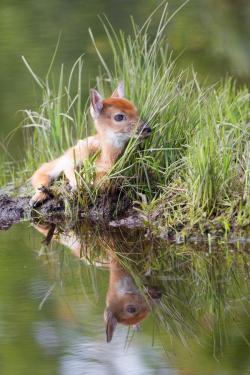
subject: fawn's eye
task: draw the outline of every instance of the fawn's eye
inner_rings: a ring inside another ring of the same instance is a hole
[[[114,117],[114,119],[115,121],[120,122],[124,120],[125,119],[125,115],[121,114],[116,114]]]
[[[135,314],[137,310],[137,308],[133,305],[129,305],[126,307],[126,311],[130,314]]]

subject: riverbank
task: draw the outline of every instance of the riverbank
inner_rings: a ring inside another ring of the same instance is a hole
[[[67,224],[68,227],[81,226],[84,221],[99,228],[105,232],[118,229],[126,230],[128,234],[135,229],[142,230],[147,238],[167,240],[171,243],[182,243],[186,242],[195,243],[211,243],[211,241],[221,241],[225,243],[241,243],[245,244],[250,243],[250,227],[241,228],[237,226],[230,231],[226,231],[222,225],[216,224],[212,221],[204,221],[203,226],[200,223],[191,227],[177,224],[176,227],[172,226],[167,227],[164,221],[164,209],[159,207],[154,211],[146,213],[131,205],[127,201],[127,207],[123,211],[117,212],[117,207],[113,197],[99,198],[95,205],[81,207],[77,204],[77,200],[72,200],[70,205],[61,199],[56,198],[52,198],[36,209],[32,209],[29,204],[30,196],[20,197],[16,197],[5,194],[0,194],[0,230],[7,230],[13,225],[23,221],[27,221],[33,223],[45,223],[54,227]]]
[[[93,186],[95,173],[94,160],[88,160],[77,173],[78,187],[78,194],[74,203],[63,179],[55,183],[52,189],[53,195],[63,201],[68,217],[76,215],[71,208],[77,206],[87,213],[90,207],[97,207],[104,202],[109,217],[122,217],[128,208],[134,208],[134,213],[141,217],[144,224],[156,230],[178,232],[187,237],[196,231],[203,234],[214,233],[221,234],[239,232],[250,226],[250,121],[249,92],[246,87],[240,87],[231,78],[210,87],[199,83],[195,73],[191,68],[178,72],[167,44],[166,35],[169,19],[166,6],[162,4],[157,10],[162,14],[160,22],[156,28],[150,29],[155,15],[150,16],[141,28],[137,27],[133,20],[130,35],[114,30],[107,20],[102,21],[113,59],[111,66],[106,65],[91,30],[90,35],[101,64],[100,73],[95,85],[104,97],[110,94],[120,80],[124,80],[126,97],[137,105],[143,119],[147,121],[152,129],[152,134],[143,143],[138,139],[131,139],[124,153],[117,162],[110,174],[110,191],[101,196]],[[19,178],[20,183],[27,181],[40,164],[57,157],[74,144],[94,132],[89,115],[89,102],[83,101],[82,88],[86,83],[83,78],[83,61],[80,57],[74,65],[68,77],[62,68],[59,78],[52,78],[54,57],[45,80],[37,76],[24,57],[25,63],[43,97],[40,107],[25,111],[24,127],[26,142],[24,159],[13,172],[14,180]]]

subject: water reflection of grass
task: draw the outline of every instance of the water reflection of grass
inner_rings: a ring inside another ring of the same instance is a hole
[[[222,373],[233,374],[241,373],[246,375],[249,368],[249,348],[250,344],[249,317],[249,282],[250,272],[247,245],[228,245],[221,243],[216,243],[209,247],[203,244],[176,245],[162,241],[152,241],[146,238],[144,233],[137,231],[127,233],[118,231],[109,232],[85,225],[73,231],[76,236],[80,238],[84,247],[83,258],[80,262],[73,257],[64,249],[60,256],[54,245],[47,255],[54,265],[54,271],[58,278],[59,289],[63,287],[64,293],[78,296],[83,294],[85,303],[89,300],[88,295],[93,292],[97,301],[104,292],[102,282],[96,278],[97,271],[95,265],[108,258],[108,254],[112,253],[133,277],[138,287],[143,291],[146,285],[154,285],[161,289],[163,295],[159,304],[155,306],[151,320],[144,326],[147,332],[153,334],[153,343],[162,344],[175,367],[182,369],[184,373],[197,374],[218,374]],[[89,266],[84,266],[86,250]],[[133,335],[130,331],[127,341],[128,346]]]
[[[175,228],[184,228],[184,233],[195,227],[204,231],[210,223],[215,228],[221,228],[225,231],[248,225],[250,208],[249,160],[249,94],[246,88],[237,88],[233,81],[229,79],[211,87],[204,88],[200,86],[193,71],[189,69],[177,74],[174,61],[166,45],[166,28],[170,19],[167,13],[167,8],[163,4],[156,10],[162,14],[155,37],[150,37],[150,28],[154,15],[150,16],[140,29],[132,22],[131,35],[126,35],[121,31],[116,32],[105,18],[103,24],[110,46],[110,52],[113,57],[113,63],[109,67],[105,62],[91,32],[90,34],[101,63],[101,72],[97,80],[97,88],[104,93],[108,93],[121,78],[125,83],[127,96],[138,105],[142,115],[150,124],[153,130],[152,136],[142,145],[138,145],[138,141],[132,139],[124,154],[116,164],[110,175],[113,183],[140,205],[143,213],[147,213],[145,220],[161,214],[156,226]],[[24,126],[33,130],[27,133],[27,146],[25,172],[27,178],[39,164],[60,154],[76,140],[90,134],[92,130],[89,124],[88,105],[82,105],[83,60],[79,58],[73,67],[69,77],[65,77],[63,66],[58,80],[51,80],[51,69],[44,81],[35,75],[25,60],[27,66],[43,93],[44,100],[38,112],[26,111]],[[94,202],[96,195],[91,184],[94,172],[91,163],[86,163],[78,179],[83,191],[81,203]]]
[[[166,288],[165,303],[168,308],[159,312],[161,320],[160,330],[167,326],[177,332],[174,338],[176,351],[182,353],[182,364],[195,369],[197,373],[214,373],[216,367],[222,367],[235,374],[241,368],[242,373],[247,373],[249,366],[249,313],[249,297],[248,293],[249,283],[249,257],[245,252],[231,253],[232,249],[228,249],[224,247],[215,248],[213,253],[207,257],[202,254],[189,255],[185,254],[180,259],[180,272],[178,272],[180,279],[176,281],[176,266],[171,280],[165,283]],[[166,347],[170,344],[170,336],[162,334]],[[183,348],[183,344],[190,350],[189,354]],[[196,357],[195,361],[191,360],[192,355]],[[214,364],[210,358],[214,357]]]
[[[239,369],[246,374],[249,369],[249,348],[250,344],[249,317],[249,279],[250,275],[249,258],[246,245],[236,247],[223,244],[214,244],[210,249],[203,245],[185,245],[179,246],[158,242],[153,243],[149,240],[131,241],[129,246],[127,238],[124,242],[119,237],[116,242],[112,239],[113,247],[121,254],[123,263],[133,275],[138,284],[142,288],[148,274],[148,282],[161,287],[163,294],[160,304],[154,312],[155,332],[155,341],[160,338],[168,356],[176,363],[178,368],[182,368],[191,373],[213,374],[222,369],[235,374]],[[131,253],[125,257],[122,248]]]

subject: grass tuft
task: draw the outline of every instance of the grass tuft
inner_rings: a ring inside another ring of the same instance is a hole
[[[176,62],[167,44],[166,29],[173,16],[168,14],[166,2],[163,2],[140,28],[131,17],[131,32],[128,36],[123,31],[114,29],[107,18],[101,18],[110,48],[112,63],[108,65],[99,49],[92,31],[89,32],[100,61],[101,69],[96,86],[106,96],[112,91],[120,80],[124,80],[126,96],[138,106],[142,117],[149,123],[153,131],[151,136],[143,143],[133,138],[110,174],[110,179],[136,201],[140,201],[144,209],[152,217],[161,207],[161,226],[175,227],[180,224],[187,229],[199,225],[201,230],[208,223],[219,225],[225,229],[250,225],[250,142],[249,93],[246,87],[238,87],[231,78],[210,87],[200,85],[193,70],[177,71]],[[83,78],[83,57],[77,59],[67,79],[62,65],[60,75],[56,82],[50,79],[54,57],[44,82],[35,74],[25,58],[24,62],[43,94],[43,103],[37,111],[26,110],[23,126],[26,130],[27,150],[25,158],[26,177],[43,162],[59,155],[79,138],[84,138],[93,132],[88,110],[89,103],[83,104],[82,96]],[[96,196],[92,186],[93,169],[88,163],[78,179],[92,204]],[[155,30],[155,19],[159,20]]]

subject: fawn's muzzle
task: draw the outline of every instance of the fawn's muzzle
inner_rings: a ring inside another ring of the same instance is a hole
[[[139,127],[138,132],[139,136],[141,137],[139,138],[145,138],[149,136],[152,130],[151,129],[147,123],[146,122],[142,122]]]
[[[159,300],[162,296],[162,293],[160,289],[154,286],[148,286],[147,289],[147,291],[150,297],[155,300]]]

